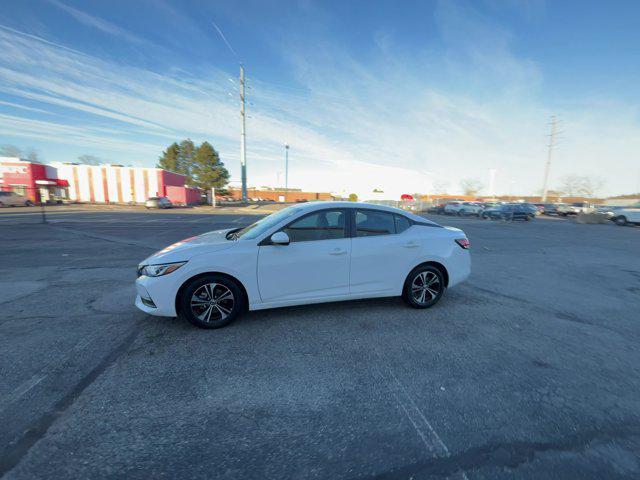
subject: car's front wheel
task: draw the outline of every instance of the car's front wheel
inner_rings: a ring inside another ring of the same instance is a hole
[[[626,217],[624,216],[620,216],[615,219],[615,223],[620,226],[622,226],[626,225],[627,221]]]
[[[415,268],[406,279],[403,291],[403,298],[412,308],[427,308],[432,306],[438,302],[443,294],[446,287],[445,286],[444,276],[440,269],[434,266],[428,265]]]
[[[196,326],[209,329],[224,327],[237,318],[246,308],[246,302],[241,288],[235,281],[224,276],[212,274],[195,279],[183,289],[180,300],[180,315]]]

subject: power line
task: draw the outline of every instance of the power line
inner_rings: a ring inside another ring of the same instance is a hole
[[[223,41],[230,51],[234,56],[239,63],[242,64],[237,54],[228,41],[222,31],[213,20],[212,24],[220,36]]]

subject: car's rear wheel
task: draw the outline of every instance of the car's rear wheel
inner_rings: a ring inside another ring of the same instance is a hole
[[[627,224],[627,220],[625,216],[620,216],[615,219],[615,223],[620,226],[623,226]]]
[[[403,291],[403,298],[412,308],[427,308],[432,306],[438,302],[446,289],[443,272],[438,268],[430,265],[424,265],[413,270],[406,279]]]
[[[227,277],[219,275],[209,275],[193,280],[182,292],[180,300],[180,315],[197,327],[210,329],[224,327],[237,318],[246,308],[246,302],[240,286],[233,280]]]

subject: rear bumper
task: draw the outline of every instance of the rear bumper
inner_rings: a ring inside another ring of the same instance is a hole
[[[458,284],[463,282],[469,278],[471,271],[471,256],[469,250],[458,248],[452,255],[448,263],[447,267],[449,279],[448,288],[452,288]]]

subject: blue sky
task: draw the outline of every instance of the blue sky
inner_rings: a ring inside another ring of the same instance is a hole
[[[247,128],[249,183],[254,186],[283,184],[283,143],[291,143],[290,186],[366,196],[374,188],[381,188],[390,196],[436,189],[458,194],[462,178],[476,178],[487,187],[489,170],[496,169],[496,193],[532,194],[541,188],[550,115],[558,115],[562,131],[551,169],[551,187],[558,185],[563,174],[589,175],[604,180],[603,194],[629,193],[640,189],[640,2],[466,0],[402,2],[382,1],[314,1],[270,2],[145,0],[131,1],[24,0],[0,2],[0,143],[36,149],[46,161],[72,161],[80,154],[92,154],[111,162],[152,167],[165,146],[183,137],[209,141],[218,149],[235,182],[239,179],[238,63],[211,25],[215,20],[247,68],[249,109]]]

